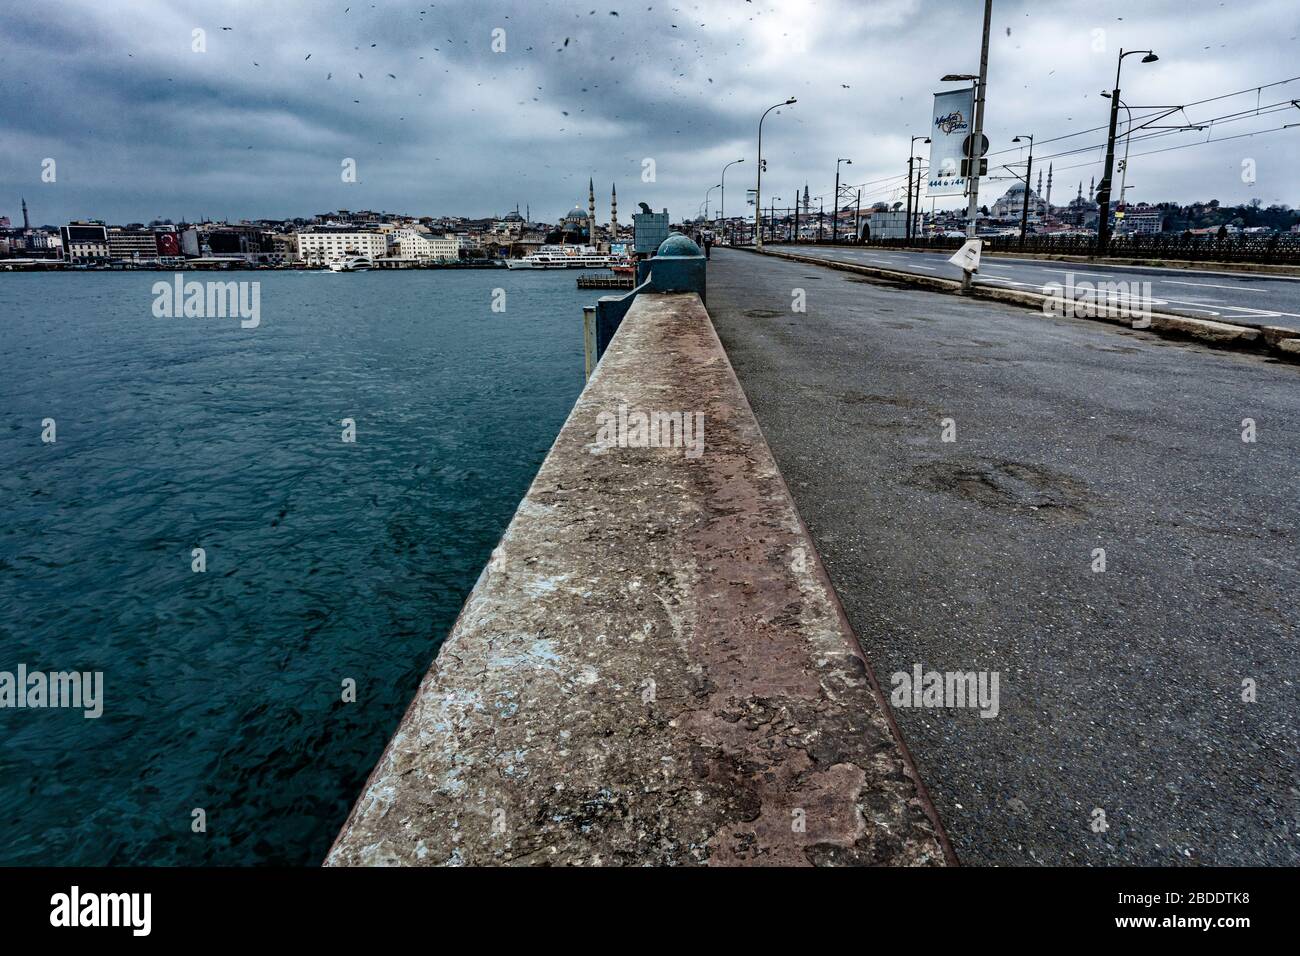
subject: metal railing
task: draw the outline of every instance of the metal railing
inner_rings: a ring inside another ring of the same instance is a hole
[[[1110,240],[1107,256],[1119,258],[1300,265],[1300,235],[1205,237],[1162,234],[1118,236]],[[1022,241],[1018,236],[981,237],[986,251],[1019,252],[1060,255],[1095,256],[1097,249],[1096,236],[1030,236]],[[882,248],[957,249],[966,241],[962,237],[918,237],[909,241],[902,239],[873,239],[867,245]]]

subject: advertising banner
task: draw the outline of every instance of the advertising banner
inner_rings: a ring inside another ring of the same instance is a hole
[[[964,141],[973,129],[974,88],[935,93],[929,133],[931,140],[930,164],[927,192],[928,196],[964,195],[967,187],[966,178],[961,175]]]

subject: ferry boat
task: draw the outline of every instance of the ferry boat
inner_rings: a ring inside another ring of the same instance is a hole
[[[328,267],[331,272],[352,272],[369,271],[373,264],[369,258],[362,256],[346,256],[339,259],[330,260]]]
[[[523,258],[506,260],[507,267],[511,269],[558,269],[571,268],[608,269],[625,262],[619,257],[600,253],[590,246],[554,245],[542,245],[537,252]]]

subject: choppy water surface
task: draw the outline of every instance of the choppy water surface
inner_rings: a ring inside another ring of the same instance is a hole
[[[319,863],[581,388],[581,305],[595,296],[575,290],[574,274],[490,270],[350,274],[245,272],[186,278],[260,281],[260,327],[242,330],[237,319],[154,318],[152,285],[169,274],[4,275],[0,286],[0,670],[104,671],[104,715],[95,721],[70,710],[0,709],[0,864]],[[193,809],[205,809],[207,833],[192,833]],[[492,312],[492,289],[506,289],[506,312]],[[206,549],[207,572],[191,571],[195,547]],[[341,441],[344,418],[356,421],[356,443]],[[40,440],[46,418],[56,420],[56,443]],[[357,681],[357,702],[340,699],[347,678]]]

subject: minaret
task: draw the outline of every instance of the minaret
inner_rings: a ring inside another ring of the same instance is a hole
[[[611,241],[616,242],[618,238],[617,201],[616,184],[611,184],[611,218],[610,225]]]
[[[1053,164],[1049,163],[1049,167],[1047,181],[1047,190],[1045,200],[1048,212],[1050,215],[1051,209],[1051,199],[1053,172]]]
[[[588,218],[589,230],[588,240],[590,245],[594,246],[596,242],[595,223],[595,209],[594,186],[594,180],[589,179],[589,214]]]
[[[1095,193],[1095,174],[1090,181],[1089,197],[1089,202],[1093,202]]]
[[[810,195],[808,185],[806,182],[803,194],[803,202],[805,219],[810,214]]]
[[[30,230],[30,228],[27,205],[24,197],[22,200],[21,205],[23,217],[23,227],[25,232]]]

